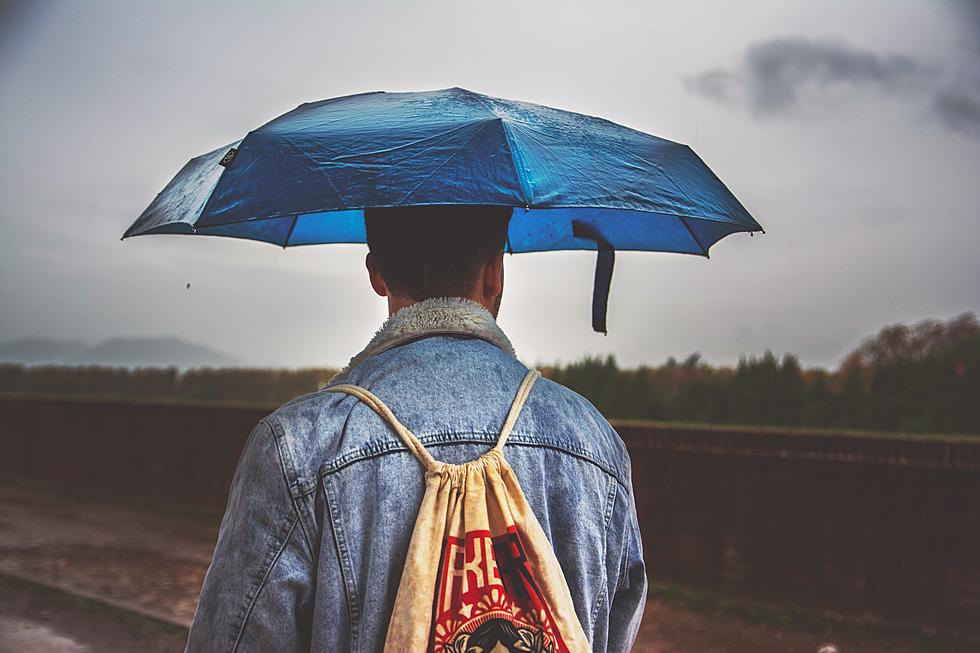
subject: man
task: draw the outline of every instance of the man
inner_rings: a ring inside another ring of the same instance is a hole
[[[318,391],[291,401],[261,421],[251,434],[238,465],[211,566],[206,577],[188,643],[188,651],[381,651],[424,486],[424,476],[417,460],[372,409],[346,395]],[[378,395],[436,458],[452,464],[473,460],[492,447],[526,369],[496,322],[503,289],[503,259],[510,209],[498,207],[411,207],[366,210],[367,268],[374,291],[388,299],[389,318],[365,348],[330,382],[356,384]],[[632,646],[644,607],[647,588],[627,453],[617,433],[584,397],[543,378],[534,387],[503,451],[554,550],[571,592],[577,615],[595,651],[626,651]]]

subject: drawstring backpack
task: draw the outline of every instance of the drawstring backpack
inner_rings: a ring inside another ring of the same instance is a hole
[[[386,420],[424,468],[426,488],[409,547],[385,641],[385,650],[412,653],[489,653],[493,651],[515,651],[539,653],[578,653],[592,650],[578,619],[565,578],[548,540],[526,500],[514,472],[504,458],[502,449],[540,372],[530,369],[517,392],[495,446],[476,460],[457,465],[437,461],[381,400],[365,389],[348,384],[331,387],[326,391],[347,393],[358,398]]]

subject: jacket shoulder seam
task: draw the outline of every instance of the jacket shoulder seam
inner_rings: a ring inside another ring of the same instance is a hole
[[[285,430],[274,414],[261,419],[270,429],[274,436],[283,472],[283,477],[289,493],[292,498],[297,499],[314,493],[316,489],[315,483],[303,478],[298,474],[294,459],[288,445]]]
[[[304,480],[298,475],[293,457],[285,438],[285,433],[281,424],[272,415],[262,420],[272,432],[276,446],[283,479],[293,509],[296,513],[303,536],[304,541],[311,556],[315,556],[315,550],[310,530],[312,526],[305,524],[303,498],[316,489],[307,491],[304,485]]]

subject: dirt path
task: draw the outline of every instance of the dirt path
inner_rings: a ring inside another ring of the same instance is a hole
[[[47,653],[84,653],[121,652],[160,653],[182,651],[186,637],[186,630],[134,616],[65,594],[27,583],[0,578],[0,653],[42,652]]]
[[[216,524],[140,511],[125,506],[75,499],[38,491],[0,488],[0,573],[29,578],[66,589],[99,596],[111,602],[133,607],[176,623],[189,624],[192,619],[204,574],[208,566],[216,537]]]
[[[0,487],[0,595],[0,651],[62,651],[66,653],[181,650],[216,537],[215,521],[143,511],[126,505],[71,498],[43,491]],[[911,653],[916,651],[967,650],[938,645],[914,636],[882,635],[859,637],[845,627],[820,633],[744,621],[737,617],[706,614],[654,599],[648,605],[635,653],[752,653],[817,652],[822,644],[834,643],[840,652]],[[58,587],[61,591],[44,590],[40,585]],[[31,579],[28,583],[12,581],[12,577]],[[70,599],[73,593],[88,599]]]
[[[862,637],[854,634],[849,629],[819,633],[761,623],[749,623],[736,617],[721,615],[707,615],[682,609],[660,600],[649,601],[634,653],[817,653],[822,649],[827,652],[850,653],[860,652],[875,653],[914,653],[922,651],[949,651],[953,653],[966,653],[975,649],[964,647],[938,647],[914,636],[880,633]]]

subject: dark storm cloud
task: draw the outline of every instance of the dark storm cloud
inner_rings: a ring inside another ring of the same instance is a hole
[[[687,89],[714,100],[746,102],[758,114],[791,113],[800,106],[801,96],[805,90],[826,88],[835,85],[849,85],[855,87],[870,87],[880,91],[895,93],[914,89],[927,79],[929,68],[909,57],[897,55],[882,56],[867,50],[856,49],[845,44],[796,37],[771,39],[754,45],[748,49],[740,66],[734,70],[715,69],[706,71],[686,80]]]

